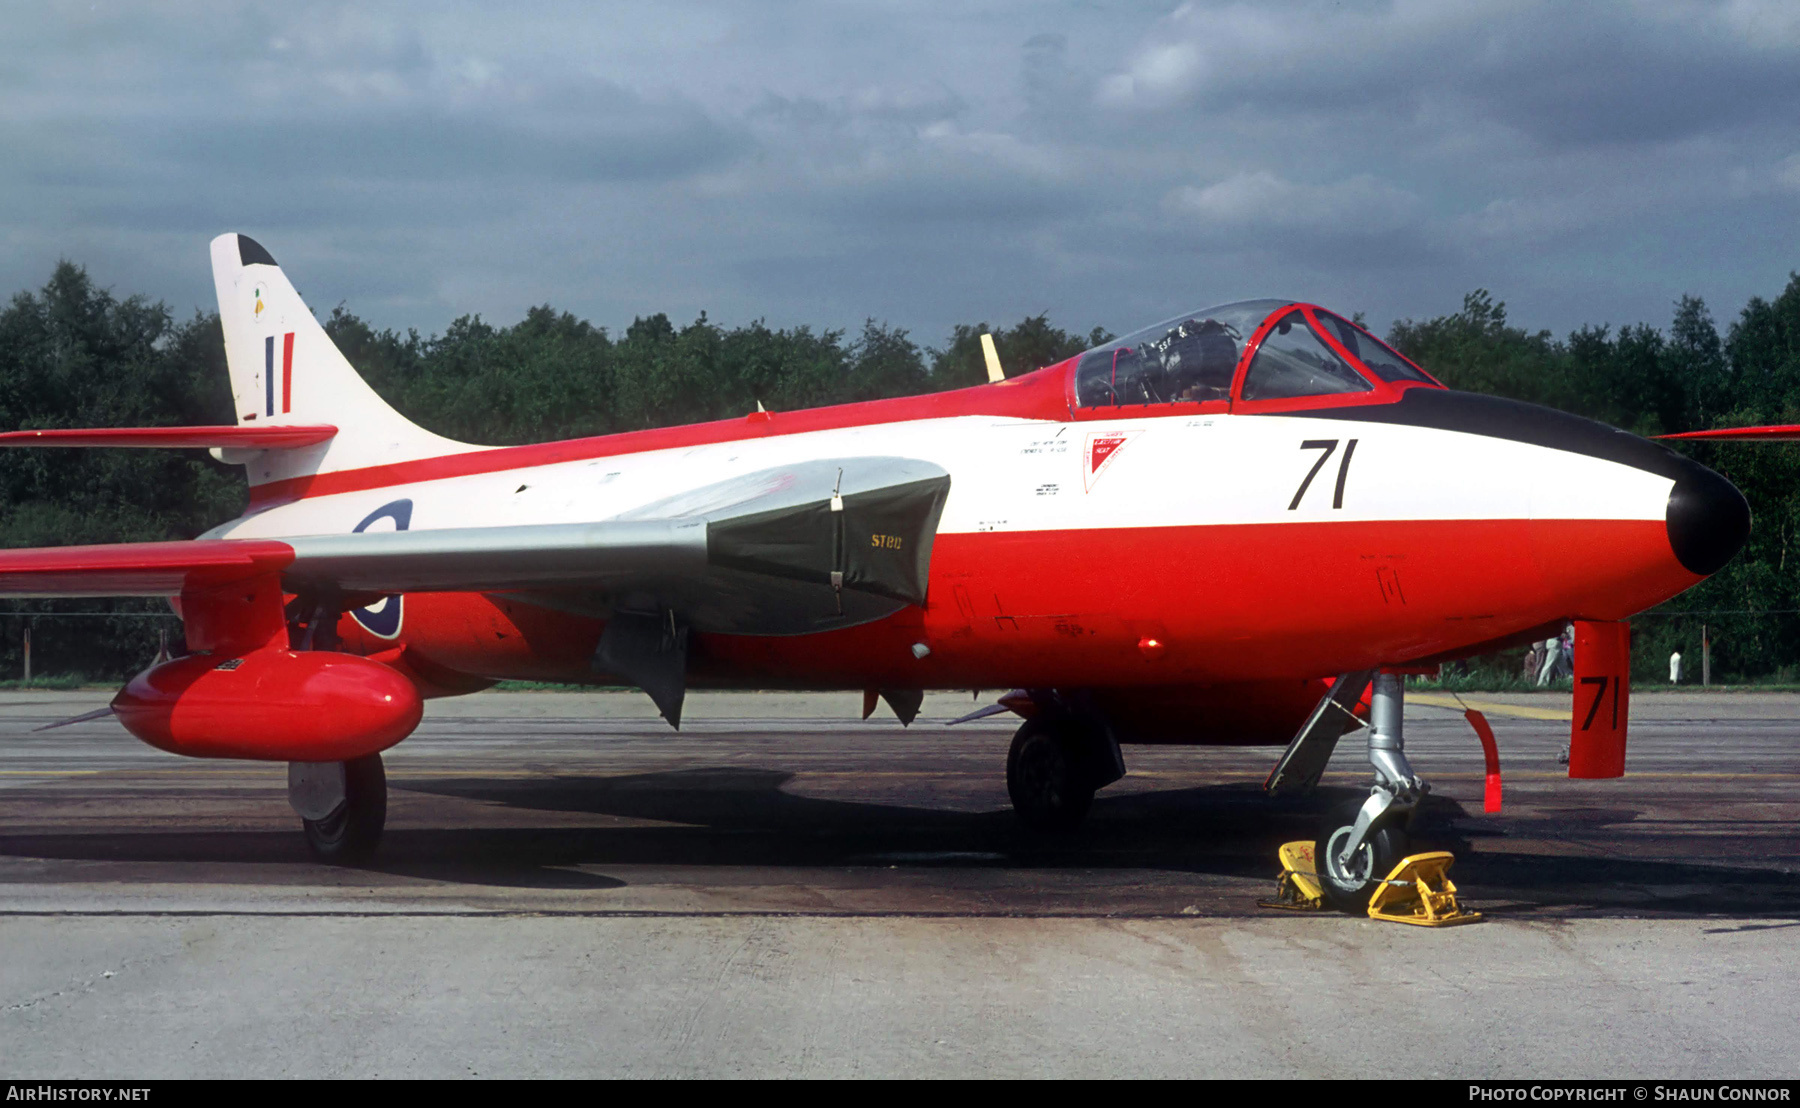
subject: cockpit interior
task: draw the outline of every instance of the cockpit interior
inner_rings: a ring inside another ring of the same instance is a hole
[[[1078,357],[1074,374],[1076,405],[1084,409],[1222,401],[1258,406],[1262,403],[1358,398],[1370,403],[1392,398],[1399,387],[1412,384],[1443,387],[1425,372],[1351,320],[1312,305],[1286,300],[1256,300],[1231,303],[1191,313],[1099,346]],[[1311,403],[1280,403],[1278,407],[1315,406]]]

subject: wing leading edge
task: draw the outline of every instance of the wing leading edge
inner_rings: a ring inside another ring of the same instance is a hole
[[[932,464],[903,458],[857,458],[809,462],[771,469],[690,491],[608,521],[323,535],[271,539],[221,539],[0,551],[0,596],[173,596],[194,587],[277,573],[286,592],[376,594],[433,591],[498,592],[554,608],[599,615],[623,611],[674,611],[695,630],[786,635],[863,622],[924,601],[931,548],[949,486],[949,474]]]

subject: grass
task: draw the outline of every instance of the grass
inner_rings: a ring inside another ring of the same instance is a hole
[[[124,682],[104,682],[92,680],[81,674],[53,674],[33,677],[29,682],[18,679],[0,680],[0,690],[72,690],[88,688],[113,688]]]
[[[1527,680],[1519,673],[1494,670],[1481,667],[1472,667],[1464,672],[1445,671],[1436,677],[1416,677],[1409,679],[1409,687],[1429,691],[1462,692],[1570,692],[1573,688],[1572,678],[1558,677],[1540,688],[1534,680]]]

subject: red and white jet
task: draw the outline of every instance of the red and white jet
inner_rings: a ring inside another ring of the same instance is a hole
[[[1031,373],[944,393],[518,447],[469,446],[420,429],[384,403],[345,361],[265,248],[241,234],[213,240],[212,261],[238,418],[236,426],[11,432],[0,445],[206,447],[248,474],[250,510],[195,541],[0,551],[0,593],[18,596],[170,596],[184,622],[188,653],[140,672],[111,704],[133,735],[176,754],[290,762],[290,797],[318,856],[351,860],[374,848],[386,813],[381,753],[414,730],[424,698],[473,691],[501,678],[633,684],[676,725],[688,686],[858,688],[910,721],[926,689],[1017,688],[1004,702],[1025,716],[1007,762],[1017,810],[1035,826],[1072,827],[1100,787],[1124,773],[1121,743],[1290,743],[1270,787],[1310,787],[1368,689],[1372,795],[1320,840],[1326,886],[1347,900],[1362,894],[1404,850],[1404,820],[1426,787],[1404,758],[1399,671],[1543,636],[1566,619],[1615,622],[1679,593],[1727,563],[1748,535],[1749,507],[1726,479],[1658,444],[1554,410],[1448,389],[1351,321],[1310,304],[1258,299],[1191,312]]]

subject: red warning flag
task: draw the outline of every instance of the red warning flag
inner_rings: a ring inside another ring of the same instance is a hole
[[[1502,779],[1495,736],[1491,726],[1482,713],[1474,709],[1465,709],[1465,717],[1476,732],[1484,751],[1486,777],[1484,797],[1484,811],[1489,814],[1502,812]]]

